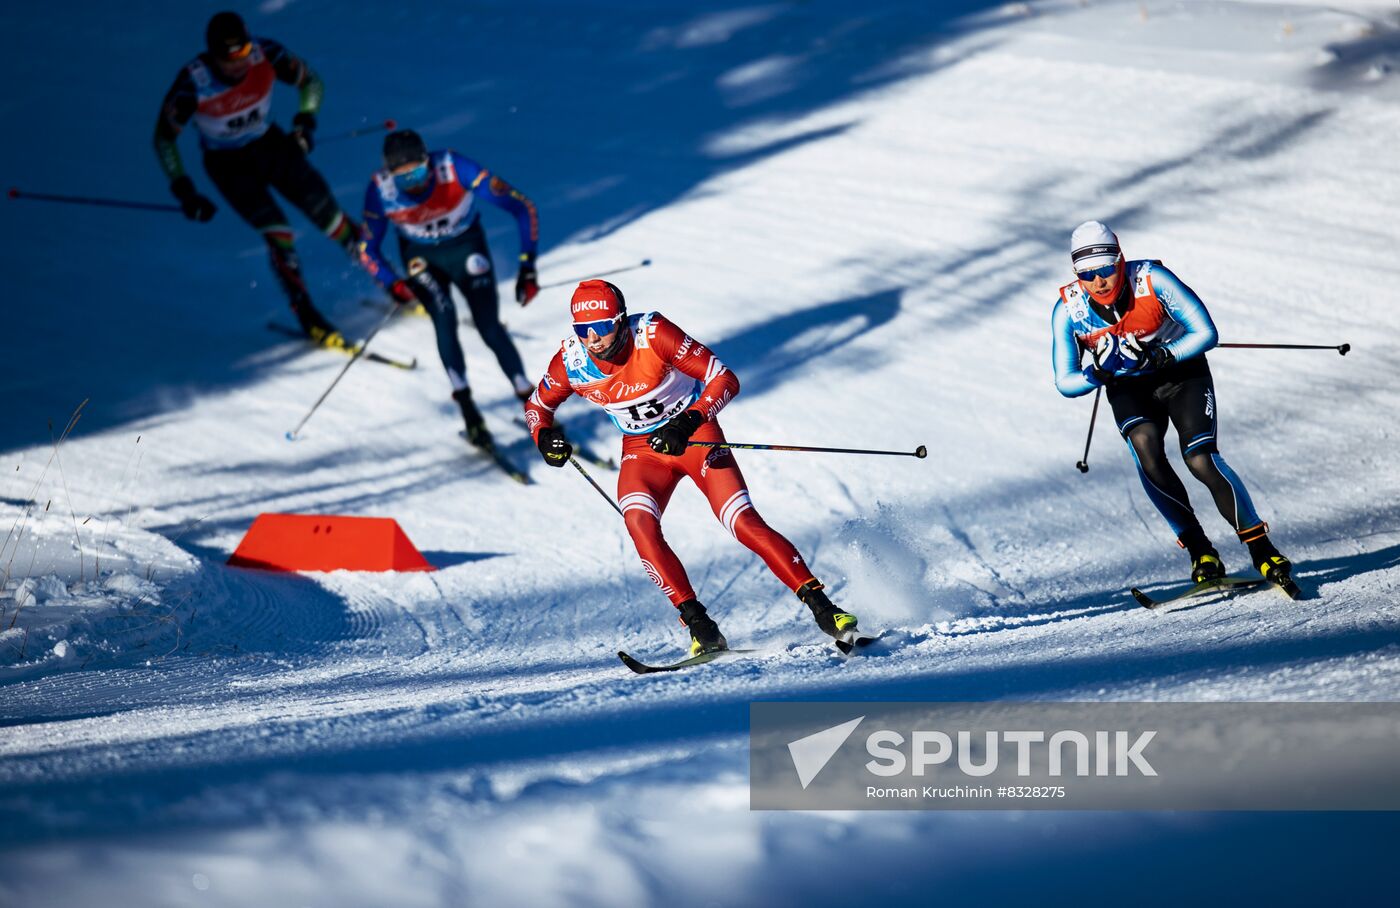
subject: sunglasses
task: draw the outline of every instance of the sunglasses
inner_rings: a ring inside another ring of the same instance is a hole
[[[422,186],[428,180],[428,167],[426,161],[406,171],[393,173],[393,180],[399,189],[406,192],[411,191]]]
[[[615,317],[602,320],[583,323],[575,323],[573,327],[576,334],[579,338],[586,340],[589,334],[593,333],[600,338],[605,337],[616,330],[620,317]]]
[[[249,57],[252,51],[252,43],[249,41],[238,47],[234,47],[226,48],[223,54],[223,61],[230,62],[240,61]]]
[[[1117,262],[1091,270],[1076,272],[1078,278],[1086,282],[1091,282],[1097,278],[1109,278],[1113,276],[1117,268]]]

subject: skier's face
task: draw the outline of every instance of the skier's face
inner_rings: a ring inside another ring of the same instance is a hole
[[[619,329],[617,321],[613,321],[611,331],[604,335],[600,335],[594,330],[590,330],[584,340],[585,347],[593,356],[601,356],[610,351],[617,339]]]
[[[1121,259],[1110,268],[1102,268],[1087,272],[1079,272],[1079,279],[1082,287],[1088,293],[1099,303],[1103,305],[1109,305],[1116,299],[1124,276]]]
[[[225,80],[231,82],[237,82],[242,80],[251,67],[251,59],[252,43],[248,42],[241,48],[231,50],[227,56],[215,56],[216,67]]]

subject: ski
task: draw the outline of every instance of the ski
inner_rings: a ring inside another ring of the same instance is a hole
[[[586,446],[570,441],[573,446],[575,455],[591,464],[603,469],[616,470],[618,465],[614,459],[598,454]],[[517,417],[515,421],[517,425],[529,432],[528,428],[523,419]],[[562,428],[562,424],[556,421],[555,426]]]
[[[883,633],[873,635],[861,630],[857,630],[842,632],[840,637],[835,638],[834,642],[838,649],[845,655],[849,655],[854,651],[874,643],[882,637]]]
[[[1279,580],[1272,580],[1268,581],[1270,585],[1276,588],[1293,600],[1299,600],[1305,597],[1303,591],[1291,576],[1286,576]]]
[[[494,443],[482,446],[467,443],[470,450],[482,453],[491,459],[507,476],[523,485],[533,484],[528,475],[518,468],[497,449]],[[460,438],[466,439],[465,429],[457,431]]]
[[[314,344],[300,329],[270,320],[265,327],[276,333],[303,341],[317,348],[353,356],[359,348],[332,348]],[[413,370],[417,368],[417,357],[402,359],[386,355],[373,351],[367,351],[361,357],[366,360],[406,370]]]
[[[617,655],[626,667],[636,674],[644,674],[670,672],[708,663],[724,656],[755,652],[748,649],[724,649],[699,654],[673,663],[658,665],[650,665],[640,661],[623,651],[618,651]]]
[[[1267,582],[1260,576],[1227,576],[1189,585],[1171,594],[1154,598],[1135,587],[1130,590],[1131,594],[1141,607],[1153,610],[1188,599],[1216,592],[1228,593],[1238,589],[1251,589]]]

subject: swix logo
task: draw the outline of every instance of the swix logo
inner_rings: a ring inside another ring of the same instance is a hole
[[[1214,408],[1213,390],[1207,390],[1205,400],[1205,416],[1213,418]]]
[[[623,462],[630,460],[638,460],[640,455],[634,454],[627,454],[622,457]]]
[[[573,302],[572,312],[576,316],[581,313],[594,312],[605,310],[609,307],[609,301],[601,299],[584,299]]]

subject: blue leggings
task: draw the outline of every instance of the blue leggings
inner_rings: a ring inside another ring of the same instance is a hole
[[[517,388],[528,384],[520,355],[499,317],[499,302],[489,248],[480,224],[476,222],[459,238],[439,245],[416,244],[401,240],[400,250],[415,293],[433,320],[440,358],[455,391],[468,387],[465,358],[457,333],[457,315],[450,288],[455,285],[466,299],[473,321],[481,338],[495,356],[502,371]]]
[[[1182,482],[1170,464],[1165,453],[1165,434],[1168,423],[1176,427],[1181,453],[1190,473],[1208,489],[1220,513],[1243,540],[1263,525],[1243,482],[1219,453],[1217,439],[1218,412],[1211,373],[1204,357],[1196,357],[1150,375],[1123,380],[1109,387],[1108,396],[1120,432],[1127,441],[1147,495],[1177,535],[1189,548],[1206,538]]]

